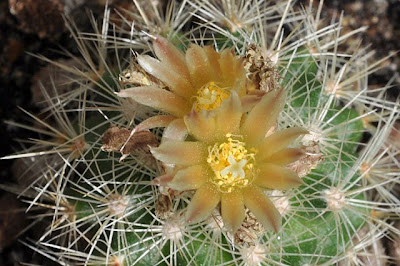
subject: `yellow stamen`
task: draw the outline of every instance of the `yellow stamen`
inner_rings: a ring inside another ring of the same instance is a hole
[[[245,187],[249,185],[253,180],[255,175],[254,161],[256,151],[253,148],[254,153],[249,153],[245,146],[246,144],[237,139],[242,137],[240,136],[234,136],[230,134],[226,134],[227,140],[228,141],[221,144],[217,143],[208,147],[209,154],[207,160],[209,164],[214,171],[215,175],[211,178],[211,182],[215,184],[222,193],[229,193],[237,189]]]
[[[213,82],[208,83],[198,90],[197,95],[195,98],[194,105],[194,109],[198,112],[202,110],[213,110],[218,108],[222,103],[225,99],[229,97],[229,91],[226,89],[221,88]]]

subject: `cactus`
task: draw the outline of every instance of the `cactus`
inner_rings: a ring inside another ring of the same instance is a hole
[[[49,117],[44,119],[26,112],[41,127],[34,127],[8,122],[38,132],[43,138],[32,140],[26,150],[2,159],[18,159],[27,166],[26,176],[30,181],[26,187],[8,185],[2,187],[20,194],[28,204],[28,211],[33,211],[35,221],[43,225],[40,239],[23,243],[54,262],[63,265],[332,265],[364,264],[381,265],[389,258],[377,248],[382,238],[389,233],[399,234],[390,219],[399,217],[398,200],[392,190],[399,181],[399,148],[390,142],[390,134],[398,115],[398,103],[385,100],[385,88],[368,90],[368,75],[378,69],[382,60],[368,65],[371,54],[364,48],[345,47],[344,42],[360,33],[363,29],[341,34],[341,21],[321,28],[318,10],[295,10],[292,2],[268,3],[261,1],[196,1],[170,2],[164,14],[155,6],[149,11],[136,1],[138,13],[127,13],[119,26],[111,27],[108,7],[100,29],[95,35],[72,31],[83,56],[77,67],[42,58],[73,76],[74,88],[67,93],[51,95],[43,88],[48,107],[43,110]]]

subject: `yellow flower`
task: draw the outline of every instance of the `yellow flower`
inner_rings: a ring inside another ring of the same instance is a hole
[[[173,128],[165,131],[179,132],[187,131],[182,118],[193,110],[197,112],[217,110],[225,99],[226,100],[234,90],[241,97],[246,96],[246,72],[243,66],[243,59],[236,56],[232,50],[223,50],[220,54],[210,46],[201,47],[192,43],[185,54],[163,37],[157,37],[154,41],[154,51],[159,60],[146,55],[139,55],[136,60],[145,71],[163,82],[168,87],[162,88],[156,85],[143,86],[123,90],[117,94],[122,97],[130,97],[141,104],[149,106],[168,114],[152,117],[146,120],[139,126],[140,130],[169,125]],[[183,139],[186,134],[179,134],[183,137],[176,139]]]
[[[271,134],[266,137],[267,133],[276,122],[278,116],[284,105],[284,90],[275,90],[264,95],[261,99],[248,113],[244,111],[240,100],[237,94],[232,92],[230,96],[213,115],[209,116],[193,111],[185,117],[184,122],[195,141],[168,141],[163,143],[157,148],[152,149],[152,154],[159,160],[165,163],[175,165],[175,172],[159,177],[155,180],[155,184],[166,185],[178,191],[197,190],[187,208],[186,216],[187,222],[198,222],[206,219],[217,206],[221,202],[221,214],[226,228],[234,232],[239,228],[245,217],[245,206],[251,211],[265,228],[278,231],[282,223],[280,214],[265,194],[263,189],[286,190],[297,186],[302,183],[297,174],[284,167],[285,165],[299,159],[303,154],[301,150],[287,147],[294,139],[308,132],[301,128],[288,128]]]

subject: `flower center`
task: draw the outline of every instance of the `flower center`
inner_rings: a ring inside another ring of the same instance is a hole
[[[248,186],[253,180],[255,173],[254,163],[256,150],[252,149],[250,153],[245,147],[245,144],[239,140],[243,136],[235,136],[231,134],[226,134],[227,140],[228,141],[221,144],[219,143],[208,147],[209,154],[207,160],[207,161],[213,170],[215,174],[211,179],[211,182],[215,184],[222,193],[229,193],[235,190]]]
[[[197,95],[195,98],[194,105],[194,109],[198,112],[202,110],[213,110],[218,108],[226,98],[228,98],[230,94],[229,90],[221,88],[213,82],[208,83],[198,90]]]

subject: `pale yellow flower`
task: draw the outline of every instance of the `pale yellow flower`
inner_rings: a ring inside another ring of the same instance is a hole
[[[186,131],[183,118],[193,110],[197,112],[208,112],[218,109],[224,100],[228,98],[233,90],[241,98],[246,95],[246,72],[243,66],[243,59],[235,55],[233,50],[227,49],[219,53],[214,50],[212,46],[200,46],[192,43],[185,54],[163,37],[157,37],[154,41],[154,51],[159,60],[147,55],[138,55],[137,60],[143,70],[165,83],[166,89],[156,85],[144,86],[126,89],[117,94],[122,97],[130,97],[140,103],[154,108],[168,114],[151,117],[140,124],[140,130],[156,127],[164,127],[168,125],[172,127],[165,132],[179,132],[180,137],[174,137],[178,139],[183,139]],[[254,99],[254,95],[245,100],[250,103]]]
[[[236,231],[244,220],[246,207],[253,213],[264,227],[276,231],[281,227],[282,219],[280,214],[264,192],[265,189],[286,190],[296,187],[302,183],[298,175],[284,166],[298,159],[303,155],[302,150],[286,147],[301,135],[307,133],[303,128],[288,128],[271,134],[266,137],[266,133],[275,125],[278,116],[284,105],[284,90],[275,90],[264,95],[261,99],[248,113],[244,111],[240,100],[237,94],[232,92],[230,96],[212,116],[207,115],[193,111],[183,119],[194,141],[168,141],[163,143],[157,148],[152,148],[152,154],[159,160],[165,163],[175,165],[175,171],[159,177],[155,180],[156,184],[165,185],[178,191],[197,190],[187,208],[186,216],[187,222],[198,222],[207,218],[217,206],[221,202],[221,214],[227,230]]]

